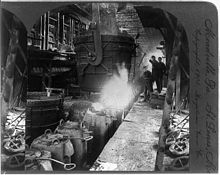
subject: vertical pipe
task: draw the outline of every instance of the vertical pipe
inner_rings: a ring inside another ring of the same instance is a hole
[[[69,18],[69,44],[72,48],[72,21],[70,17]]]
[[[68,40],[70,46],[72,46],[72,40],[71,35],[72,37],[71,33],[72,35],[71,26],[71,17],[69,17],[69,33],[68,31],[69,35],[68,33],[69,42]]]
[[[45,28],[46,26],[45,32],[46,30],[46,51],[49,47],[48,48],[49,43],[48,40],[49,42],[49,12],[47,12],[46,15],[46,24]]]
[[[40,18],[39,32],[39,36],[40,40],[39,39],[40,51],[42,48],[42,15]]]
[[[43,35],[44,27],[43,23],[44,25],[43,16],[41,16],[40,21],[40,49],[43,49],[44,43],[43,38],[44,40]]]
[[[95,25],[96,27],[94,31],[93,30],[94,38],[94,45],[96,57],[94,61],[93,59],[92,62],[94,65],[99,65],[101,62],[103,54],[102,47],[101,35],[100,28],[100,14],[99,3],[92,3],[92,19],[93,23],[97,24]]]
[[[43,46],[43,50],[46,50],[46,14],[44,14],[43,19],[43,25],[44,23],[43,28],[43,34],[44,38],[43,42],[44,42]]]
[[[64,25],[64,15],[60,14],[60,31],[59,32],[60,36],[59,34],[60,39],[60,43],[63,43],[63,39]]]
[[[47,43],[46,39],[47,41],[46,33],[46,27],[47,29],[46,24],[47,26],[46,19],[46,13],[45,13],[43,18],[44,18],[43,22],[44,21],[43,31],[44,39],[43,50],[46,50],[47,48],[46,43],[47,45]]]
[[[60,37],[60,14],[58,11],[57,18],[57,44],[59,47]]]
[[[45,35],[46,37],[46,33],[45,29],[46,23],[45,18],[46,20],[45,15],[45,13],[42,17],[43,21],[42,19],[43,24],[42,28],[43,42],[43,50],[45,50],[46,46],[46,38]]]
[[[63,15],[62,15],[62,30],[63,28],[62,33],[62,43],[64,43],[64,29],[65,25],[64,27],[65,20],[65,16]]]

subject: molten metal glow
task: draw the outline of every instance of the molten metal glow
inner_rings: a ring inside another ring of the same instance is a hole
[[[102,104],[106,107],[118,109],[124,109],[129,103],[132,99],[133,95],[131,86],[128,83],[128,72],[123,63],[122,66],[118,67],[119,76],[115,75],[110,79],[110,80],[104,87],[102,93],[101,100]]]
[[[104,108],[104,106],[100,103],[93,103],[92,106],[96,111],[102,111]]]

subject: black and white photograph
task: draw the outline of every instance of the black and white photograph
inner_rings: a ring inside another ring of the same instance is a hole
[[[35,174],[122,173],[218,173],[218,49],[218,8],[214,3],[202,1],[191,1],[187,2],[177,1],[74,1],[11,1],[3,0],[1,4],[1,19],[0,24],[1,41],[0,45],[1,61],[1,174]]]

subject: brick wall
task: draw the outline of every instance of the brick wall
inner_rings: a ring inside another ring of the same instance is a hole
[[[134,37],[139,33],[140,33],[140,37],[138,38],[137,42],[140,46],[137,50],[137,55],[135,58],[135,62],[133,59],[133,63],[136,62],[136,72],[141,71],[142,71],[142,69],[143,65],[149,65],[149,69],[151,69],[151,64],[149,64],[149,58],[153,55],[157,56],[156,57],[156,58],[160,56],[162,57],[163,55],[161,51],[156,49],[156,48],[163,39],[162,35],[161,34],[158,29],[152,28],[146,28],[144,29],[142,25],[139,17],[136,11],[133,7],[133,6],[128,4],[125,9],[124,9],[120,11],[116,14],[116,20],[119,28],[125,28],[128,33],[133,37]],[[143,63],[140,67],[140,70],[137,70],[138,63],[140,63],[142,57],[145,51],[146,55],[143,60]]]

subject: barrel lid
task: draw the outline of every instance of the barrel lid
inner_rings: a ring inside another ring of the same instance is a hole
[[[53,93],[50,94],[50,97],[48,97],[46,92],[27,92],[27,100],[41,100],[50,99],[54,99],[61,98],[61,95],[60,95]]]
[[[27,95],[27,107],[30,104],[34,105],[32,104],[34,103],[38,103],[49,102],[47,103],[52,102],[50,103],[60,101],[62,100],[62,96],[60,95],[59,95],[52,93],[51,92],[50,97],[47,97],[47,93],[45,92],[28,92]]]

